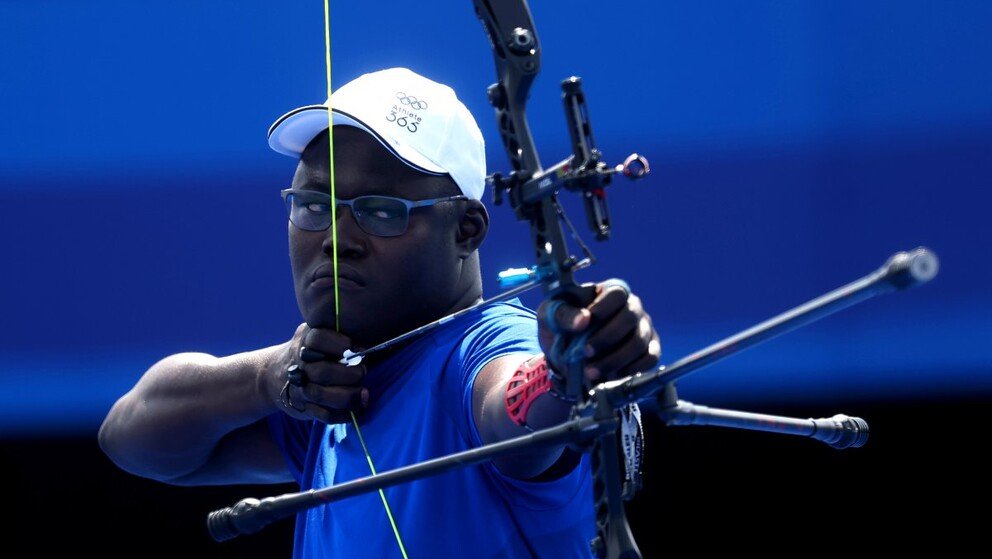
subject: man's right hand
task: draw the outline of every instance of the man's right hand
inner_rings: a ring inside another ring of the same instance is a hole
[[[347,336],[330,329],[312,328],[303,322],[297,329],[284,354],[270,366],[269,377],[279,380],[275,394],[276,404],[291,417],[303,420],[316,420],[328,424],[349,422],[351,418],[350,412],[360,412],[368,406],[368,389],[361,386],[367,370],[364,365],[349,366],[339,363],[344,351],[351,348],[351,341]],[[289,370],[292,365],[297,366],[302,382],[298,384],[290,383],[284,392],[289,376]],[[304,346],[308,350],[301,359],[301,350]]]

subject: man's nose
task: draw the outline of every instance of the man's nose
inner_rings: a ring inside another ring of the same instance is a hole
[[[358,257],[367,253],[367,235],[360,227],[351,208],[344,205],[338,205],[336,218],[338,251],[338,257]],[[328,228],[326,237],[321,245],[326,254],[333,255],[334,248],[333,243],[333,225]]]

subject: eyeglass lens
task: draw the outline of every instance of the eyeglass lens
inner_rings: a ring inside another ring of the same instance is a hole
[[[368,234],[379,236],[398,236],[405,232],[408,222],[408,208],[402,201],[378,196],[365,196],[348,201],[338,200],[338,206],[349,205],[360,228]],[[291,193],[286,198],[291,222],[297,227],[310,231],[323,231],[330,227],[332,220],[328,197],[322,193],[306,194]]]

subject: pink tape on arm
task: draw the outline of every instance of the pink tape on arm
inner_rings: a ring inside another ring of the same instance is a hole
[[[529,410],[534,401],[543,394],[551,390],[552,386],[545,357],[541,355],[524,362],[518,368],[508,383],[505,398],[505,404],[507,412],[515,424],[531,429],[527,424],[526,419]]]

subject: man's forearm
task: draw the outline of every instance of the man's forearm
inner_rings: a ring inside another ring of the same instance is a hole
[[[275,381],[265,374],[272,362],[285,352],[285,345],[279,345],[255,351],[218,358],[205,354],[189,353],[173,355],[153,365],[142,377],[133,389],[116,402],[101,427],[99,437],[101,448],[120,467],[134,474],[164,481],[188,474],[204,464],[219,441],[230,432],[255,422],[279,409],[275,403]]]

